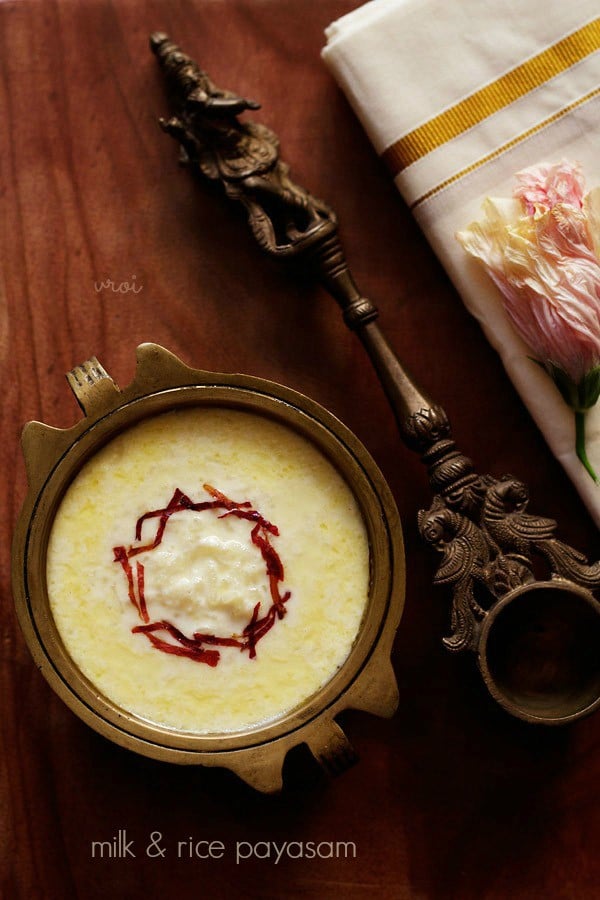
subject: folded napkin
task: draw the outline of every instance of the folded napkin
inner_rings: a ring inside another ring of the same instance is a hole
[[[550,446],[570,476],[600,528],[600,491],[575,455],[573,415],[548,376],[527,357],[530,352],[507,319],[498,290],[477,262],[469,257],[454,235],[481,216],[485,197],[512,197],[515,173],[538,163],[567,159],[581,163],[588,189],[600,184],[600,22],[597,0],[373,0],[329,26],[323,57],[346,94],[378,152],[389,166],[396,184],[468,307],[501,357],[507,371]],[[598,403],[586,417],[587,449],[591,464],[600,473],[600,407]]]

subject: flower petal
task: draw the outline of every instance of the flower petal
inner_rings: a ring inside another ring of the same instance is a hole
[[[516,175],[518,185],[514,192],[515,197],[523,201],[527,214],[534,215],[543,213],[553,208],[558,202],[579,210],[582,205],[584,186],[584,181],[580,165],[564,160],[559,163],[553,164],[544,163],[526,169]]]
[[[596,257],[600,259],[600,187],[595,187],[584,198],[583,207],[586,218],[590,241]]]

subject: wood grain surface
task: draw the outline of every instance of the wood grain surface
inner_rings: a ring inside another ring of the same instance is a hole
[[[483,471],[516,473],[530,484],[534,508],[561,521],[561,536],[594,557],[599,551],[596,530],[510,385],[496,356],[464,309],[319,57],[325,25],[359,4],[344,0],[5,0],[0,3],[0,310],[2,526],[0,829],[0,893],[3,900],[189,897],[334,900],[372,897],[423,900],[582,900],[600,896],[600,715],[566,729],[539,730],[507,717],[486,695],[471,660],[448,655],[440,641],[448,626],[447,596],[430,585],[435,561],[416,535],[415,514],[430,498],[420,462],[401,446],[388,408],[363,352],[328,298],[259,255],[239,215],[176,166],[176,146],[156,125],[167,109],[162,83],[146,40],[152,29],[166,30],[197,58],[218,83],[264,104],[258,118],[276,129],[296,180],[335,205],[356,279],[381,308],[381,322],[396,350],[451,415],[457,440]],[[172,766],[135,756],[98,736],[68,710],[38,674],[17,626],[10,589],[10,537],[27,487],[18,439],[23,423],[33,418],[65,428],[80,417],[62,374],[95,353],[122,386],[133,376],[135,346],[147,339],[165,345],[194,367],[264,376],[306,393],[336,414],[365,443],[390,483],[404,523],[408,574],[407,602],[393,657],[402,695],[399,711],[390,722],[356,713],[344,716],[344,725],[362,758],[358,766],[330,784],[319,779],[301,751],[287,761],[285,791],[275,798],[256,794],[227,772]],[[355,841],[357,858],[235,860],[235,843]],[[224,842],[222,860],[178,859],[172,848],[189,838]],[[91,841],[109,840],[124,828],[136,858],[92,859]],[[140,293],[119,294],[97,285],[111,278],[116,285],[134,278]],[[166,857],[145,856],[151,832],[162,833]]]

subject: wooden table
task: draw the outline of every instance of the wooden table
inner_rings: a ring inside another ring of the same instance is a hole
[[[239,216],[176,166],[176,148],[155,123],[167,111],[163,87],[146,38],[157,27],[175,36],[222,85],[263,102],[260,118],[277,130],[296,179],[335,204],[356,278],[380,305],[382,323],[396,350],[452,416],[456,438],[484,471],[517,473],[530,485],[534,508],[561,521],[561,536],[596,558],[599,547],[595,528],[505,376],[497,357],[465,310],[319,58],[326,24],[359,4],[351,0],[87,0],[0,1],[1,202],[0,209],[3,523],[1,632],[0,895],[7,900],[169,897],[257,898],[411,898],[441,900],[598,897],[600,890],[600,715],[563,730],[538,730],[506,716],[486,695],[471,660],[449,655],[440,642],[448,626],[448,597],[430,584],[435,561],[416,535],[415,514],[430,498],[420,462],[401,446],[385,399],[361,348],[327,298],[259,255]],[[342,419],[365,443],[391,484],[404,524],[408,567],[407,603],[393,656],[402,700],[396,718],[387,722],[359,713],[345,716],[345,727],[363,760],[333,784],[306,778],[305,760],[289,760],[286,790],[276,798],[257,794],[226,772],[171,766],[135,756],[93,733],[60,702],[37,672],[15,622],[9,580],[9,538],[27,487],[18,440],[22,423],[33,418],[65,428],[79,416],[62,374],[95,353],[122,386],[133,377],[135,346],[147,339],[165,345],[192,365],[216,371],[240,371],[285,383],[313,397]],[[285,842],[312,842],[355,842],[357,858],[289,858],[257,858]],[[110,860],[92,859],[91,842],[111,839],[124,830],[137,856]],[[223,859],[177,858],[173,848],[189,839],[224,843]],[[152,832],[161,832],[166,856],[145,856]],[[134,280],[140,293],[116,293],[98,284]],[[247,840],[254,856],[235,864],[235,845]]]

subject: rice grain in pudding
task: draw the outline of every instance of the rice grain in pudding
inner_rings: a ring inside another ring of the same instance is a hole
[[[127,711],[155,724],[198,734],[233,732],[272,721],[301,704],[331,679],[346,660],[360,628],[369,593],[369,547],[364,523],[352,491],[328,459],[311,442],[282,424],[261,415],[233,409],[197,407],[162,414],[134,425],[97,452],[84,466],[66,491],[53,523],[47,554],[47,584],[52,613],[65,647],[82,672],[104,696]]]

